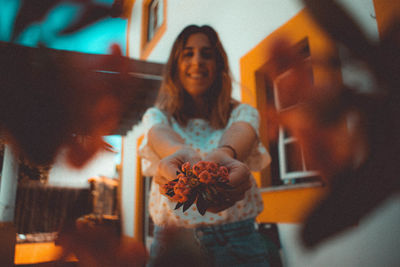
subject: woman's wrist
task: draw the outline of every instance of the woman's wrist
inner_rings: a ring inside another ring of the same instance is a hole
[[[217,150],[219,150],[224,151],[224,152],[229,154],[232,158],[237,159],[237,153],[235,149],[230,145],[222,145],[218,146]]]
[[[186,144],[182,144],[182,145],[176,147],[175,153],[183,154],[189,157],[196,157],[198,156],[198,152],[192,147],[191,146]]]

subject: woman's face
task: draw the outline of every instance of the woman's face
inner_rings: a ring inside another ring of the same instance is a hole
[[[179,79],[182,85],[187,92],[189,94],[194,98],[201,97],[212,85],[216,76],[216,62],[214,49],[213,49],[207,36],[201,32],[190,35],[178,59],[178,71]]]

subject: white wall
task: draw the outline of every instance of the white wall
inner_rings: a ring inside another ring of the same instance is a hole
[[[240,70],[239,59],[272,32],[296,14],[302,9],[302,5],[296,0],[202,0],[167,0],[167,28],[166,32],[148,58],[149,61],[165,63],[174,40],[180,31],[189,24],[209,24],[217,30],[228,54],[234,80],[240,81]],[[397,251],[399,246],[400,234],[398,225],[400,221],[399,198],[394,198],[372,214],[353,229],[324,243],[318,249],[311,251],[306,251],[299,241],[297,236],[300,225],[290,224],[279,224],[280,237],[283,247],[285,266],[293,267],[304,266],[338,266],[342,267],[351,266],[400,266],[400,260]],[[360,23],[371,39],[377,39],[377,29],[372,0],[340,0],[355,17],[356,21]],[[137,0],[132,11],[132,18],[130,28],[130,56],[139,59],[142,0]],[[235,87],[233,97],[240,99],[239,87]],[[135,163],[133,152],[128,160]],[[356,76],[350,73],[347,77]],[[135,138],[134,134],[128,138]]]
[[[123,150],[122,170],[121,193],[121,201],[122,205],[121,210],[122,231],[124,235],[132,237],[134,236],[135,228],[136,227],[134,220],[135,211],[136,203],[136,188],[135,190],[136,182],[137,166],[136,162],[137,140],[141,134],[141,127],[133,127],[133,129],[125,136],[122,144]]]
[[[283,248],[284,260],[285,266],[302,267],[374,267],[378,266],[391,267],[395,267],[400,266],[400,255],[397,250],[400,246],[400,194],[389,199],[365,218],[356,226],[322,243],[315,250],[307,250],[302,246],[298,236],[300,227],[299,225],[291,224],[280,224],[278,227]]]
[[[65,153],[61,152],[57,157],[55,162],[49,172],[48,184],[55,186],[69,187],[80,188],[89,188],[88,178],[103,176],[110,178],[117,178],[116,167],[116,153],[110,152],[104,151],[106,152],[100,152],[93,157],[85,166],[79,169],[71,167],[67,162]]]

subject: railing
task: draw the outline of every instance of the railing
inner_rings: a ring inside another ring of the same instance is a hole
[[[59,231],[63,224],[72,221],[85,214],[92,212],[92,207],[91,194],[89,189],[82,189],[63,187],[58,187],[46,185],[35,181],[31,181],[26,183],[20,183],[17,190],[17,196],[15,214],[15,222],[17,233],[21,234],[30,233],[49,233]]]

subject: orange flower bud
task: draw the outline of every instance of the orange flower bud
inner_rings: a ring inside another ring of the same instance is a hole
[[[198,176],[207,166],[207,162],[203,161],[200,161],[194,165],[193,168],[193,173]]]
[[[200,183],[201,182],[207,184],[211,183],[213,180],[211,174],[206,170],[202,172],[201,172],[199,176]]]
[[[191,170],[191,166],[189,162],[185,162],[181,167],[181,170],[185,173],[190,170]]]
[[[208,162],[207,165],[206,170],[211,174],[217,174],[218,170],[218,165],[216,163],[212,162]]]

